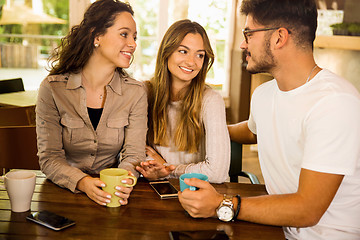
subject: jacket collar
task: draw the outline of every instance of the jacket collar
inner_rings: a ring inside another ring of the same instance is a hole
[[[64,75],[64,76],[67,81],[66,89],[76,89],[83,86],[81,81],[82,77],[81,71],[78,73],[73,73]],[[119,72],[117,71],[115,71],[115,72],[112,79],[111,80],[108,85],[109,85],[112,90],[119,95],[122,95],[122,86],[121,81],[123,81],[123,80],[120,76]]]

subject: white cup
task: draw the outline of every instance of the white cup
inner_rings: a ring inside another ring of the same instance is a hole
[[[36,174],[31,171],[22,170],[17,171],[13,171],[9,172],[0,178],[4,181],[5,186],[2,184],[0,184],[0,189],[6,189],[10,199],[11,207],[12,212],[25,212],[30,210],[31,201],[35,186],[36,180]]]

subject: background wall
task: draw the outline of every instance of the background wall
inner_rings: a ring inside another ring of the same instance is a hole
[[[330,70],[351,82],[360,92],[360,51],[347,50],[333,49],[327,49],[315,48],[314,51],[315,60],[320,67],[329,69]]]

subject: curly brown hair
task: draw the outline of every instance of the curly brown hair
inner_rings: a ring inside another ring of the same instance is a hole
[[[98,0],[90,5],[84,15],[82,22],[78,25],[73,26],[67,36],[62,39],[60,44],[51,55],[49,59],[50,71],[50,75],[69,73],[77,73],[85,66],[93,52],[94,48],[94,41],[95,37],[105,34],[108,28],[112,26],[117,15],[123,12],[128,12],[132,15],[134,15],[132,8],[129,4],[116,0]],[[123,69],[118,67],[117,69],[121,75],[127,75]]]

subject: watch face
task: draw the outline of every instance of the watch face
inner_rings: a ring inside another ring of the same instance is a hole
[[[232,220],[234,214],[232,209],[228,206],[221,206],[218,210],[217,214],[220,220],[224,221],[228,221]]]

